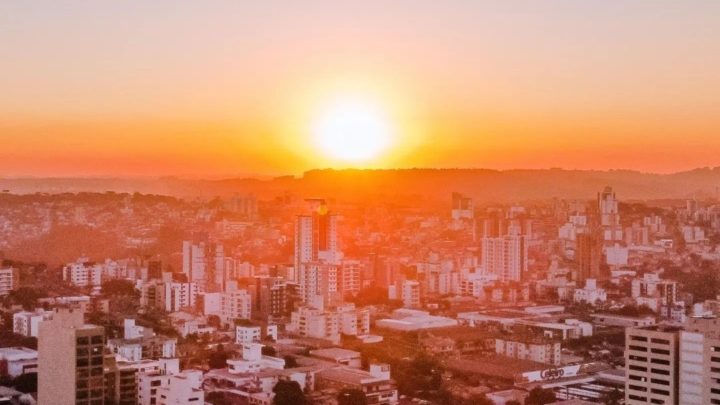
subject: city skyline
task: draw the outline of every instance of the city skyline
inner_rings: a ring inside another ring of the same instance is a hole
[[[711,1],[622,3],[554,1],[542,2],[410,2],[318,2],[307,4],[218,2],[199,11],[188,2],[126,2],[114,4],[69,1],[33,2],[8,1],[0,4],[0,51],[3,55],[3,91],[0,97],[0,170],[6,176],[158,176],[231,177],[237,175],[285,175],[322,167],[397,168],[423,167],[621,169],[666,173],[720,164],[714,152],[720,147],[715,110],[719,102],[720,41],[720,4]],[[312,134],[325,115],[359,99],[382,118],[382,147],[358,160],[346,160],[347,154],[327,153]]]

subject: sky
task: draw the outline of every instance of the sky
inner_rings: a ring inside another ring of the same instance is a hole
[[[457,1],[407,0],[383,1],[232,1],[128,0],[124,1],[4,0],[0,2],[0,176],[224,176],[298,174],[313,168],[336,167],[400,168],[417,167],[628,169],[664,173],[720,164],[720,2],[715,0]],[[318,149],[311,131],[319,116],[343,101],[360,98],[381,111],[392,136],[391,144],[379,155],[361,162],[340,160]]]

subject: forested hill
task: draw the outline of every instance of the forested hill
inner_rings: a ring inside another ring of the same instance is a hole
[[[624,170],[599,171],[550,169],[542,170],[435,169],[361,170],[311,170],[300,176],[286,176],[267,179],[235,178],[216,180],[204,180],[173,178],[0,178],[0,189],[15,194],[42,192],[46,193],[92,191],[136,192],[187,197],[227,196],[236,193],[252,193],[261,198],[272,198],[286,194],[298,196],[330,196],[346,200],[362,200],[391,197],[434,199],[446,199],[449,192],[458,191],[473,197],[479,202],[490,201],[504,202],[552,198],[591,198],[606,185],[611,185],[623,199],[656,199],[717,197],[720,184],[720,168],[704,168],[671,174],[655,174]]]

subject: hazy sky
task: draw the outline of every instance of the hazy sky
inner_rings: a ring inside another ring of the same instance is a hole
[[[123,1],[1,0],[0,5],[0,175],[190,175],[219,176],[243,173],[282,174],[341,164],[321,155],[310,145],[309,134],[315,114],[336,100],[358,95],[374,101],[390,118],[396,136],[391,151],[366,165],[370,167],[623,168],[665,172],[720,164],[720,1],[636,1],[620,0],[576,1],[272,1]]]

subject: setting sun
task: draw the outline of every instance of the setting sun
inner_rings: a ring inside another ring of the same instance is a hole
[[[372,160],[379,157],[392,143],[393,133],[389,120],[383,110],[371,102],[363,100],[343,100],[334,103],[320,112],[314,121],[312,131],[313,140],[316,147],[326,156],[333,159],[356,162]]]

